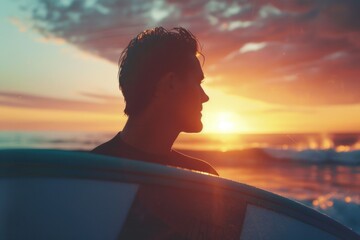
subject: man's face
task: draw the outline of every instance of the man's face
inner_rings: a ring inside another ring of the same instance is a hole
[[[209,98],[204,91],[201,85],[202,80],[204,79],[204,75],[199,62],[197,58],[194,56],[189,59],[188,68],[184,70],[183,77],[178,78],[178,86],[177,90],[174,95],[174,118],[180,131],[187,132],[200,132],[203,127],[201,120],[202,114],[201,115],[202,108],[202,104],[210,99]]]

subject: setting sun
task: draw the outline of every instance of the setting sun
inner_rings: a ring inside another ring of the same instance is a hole
[[[202,119],[204,126],[204,131],[202,132],[209,133],[217,133],[221,134],[238,133],[247,133],[255,130],[253,128],[247,124],[247,119],[242,117],[235,113],[230,111],[223,111],[221,112],[214,112],[207,114],[205,114],[203,119]]]
[[[234,125],[232,117],[233,116],[229,113],[223,112],[225,113],[220,113],[218,114],[217,123],[217,130],[220,132],[225,133],[229,133],[234,131]]]

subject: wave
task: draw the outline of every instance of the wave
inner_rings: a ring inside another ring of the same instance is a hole
[[[316,164],[326,163],[331,164],[337,164],[356,165],[360,164],[360,150],[346,151],[347,152],[337,151],[334,149],[315,150],[311,149],[300,150],[286,149],[266,148],[262,150],[272,157],[279,159],[283,159],[300,162],[306,162]]]
[[[278,160],[286,160],[280,163],[288,162],[320,164],[335,164],[360,165],[360,133],[354,133],[352,134],[334,134],[331,136],[301,134],[293,135],[284,134],[280,135],[248,135],[244,136],[236,135],[232,136],[229,141],[222,142],[218,135],[212,136],[187,136],[190,138],[180,139],[180,143],[175,148],[184,151],[190,155],[215,162],[221,159],[221,164],[234,164],[233,160],[237,160],[242,163],[273,163]],[[0,148],[51,148],[58,149],[89,150],[111,138],[113,134],[109,133],[93,132],[1,132],[0,130]],[[289,141],[294,144],[290,145]]]

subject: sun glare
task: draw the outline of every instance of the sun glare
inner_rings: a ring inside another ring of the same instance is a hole
[[[246,119],[234,112],[230,111],[225,111],[217,112],[219,111],[214,111],[206,114],[202,120],[204,127],[204,131],[202,132],[209,133],[214,133],[228,135],[230,134],[247,133],[253,132],[254,129],[250,127],[247,123]]]
[[[229,133],[234,131],[234,124],[232,120],[232,115],[229,113],[219,113],[217,120],[217,127],[219,132],[225,133]]]

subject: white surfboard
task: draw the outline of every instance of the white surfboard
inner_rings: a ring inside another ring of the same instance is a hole
[[[122,159],[80,152],[56,150],[24,150],[0,150],[0,239],[147,239],[238,239],[245,240],[290,239],[294,240],[303,239],[331,240],[340,239],[360,239],[356,233],[330,218],[298,203],[271,193],[246,185],[205,174],[133,160]]]

